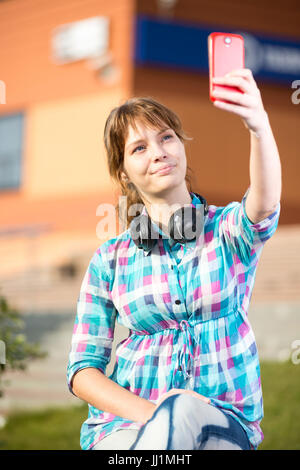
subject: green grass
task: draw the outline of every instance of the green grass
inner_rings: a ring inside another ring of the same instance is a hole
[[[264,440],[259,448],[266,450],[300,450],[300,364],[296,365],[289,361],[284,363],[270,362],[265,362],[261,363],[261,374],[264,405],[264,416],[261,425],[264,435]]]
[[[261,362],[261,370],[264,404],[264,418],[262,422],[262,428],[265,438],[259,449],[265,450],[292,449],[300,450],[300,365],[294,365],[290,361],[283,363]],[[22,412],[10,416],[6,425],[0,432],[0,449],[15,450],[80,450],[79,437],[81,424],[87,418],[87,404],[82,404],[81,406],[53,409],[37,412]]]
[[[0,430],[0,450],[80,450],[79,440],[81,423],[87,418],[87,405],[83,405],[64,408],[59,408],[47,409],[43,411],[27,412],[12,414],[8,420],[6,426]]]

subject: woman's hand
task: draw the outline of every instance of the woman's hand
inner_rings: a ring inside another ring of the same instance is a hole
[[[156,406],[153,412],[154,412],[157,407],[166,399],[170,396],[176,394],[180,394],[185,393],[190,394],[203,401],[208,404],[210,403],[210,399],[196,392],[191,390],[179,389],[174,388],[162,395],[156,404]]]
[[[222,101],[216,100],[213,104],[219,108],[231,112],[240,116],[244,124],[249,130],[254,132],[259,136],[260,131],[265,129],[269,124],[268,116],[263,105],[260,91],[257,86],[250,69],[246,68],[242,68],[231,71],[223,77],[217,77],[213,79],[213,84],[238,87],[242,93],[235,91],[218,90],[213,92],[214,97],[230,101],[232,103],[225,103]]]

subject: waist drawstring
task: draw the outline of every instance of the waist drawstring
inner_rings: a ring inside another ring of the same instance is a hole
[[[183,338],[184,338],[182,350],[181,348],[178,358],[178,368],[179,370],[181,367],[185,380],[191,377],[192,362],[194,351],[193,339],[190,330],[190,326],[187,320],[182,320],[179,325],[180,328],[183,333]]]

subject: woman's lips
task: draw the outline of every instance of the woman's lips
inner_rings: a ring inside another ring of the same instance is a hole
[[[168,166],[160,170],[155,172],[154,174],[162,175],[170,173],[174,167],[174,165],[169,165],[171,166]]]

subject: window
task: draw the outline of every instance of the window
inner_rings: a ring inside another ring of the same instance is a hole
[[[0,116],[0,190],[14,188],[19,188],[21,184],[21,159],[23,147],[23,135],[24,117],[22,113],[5,116]]]

